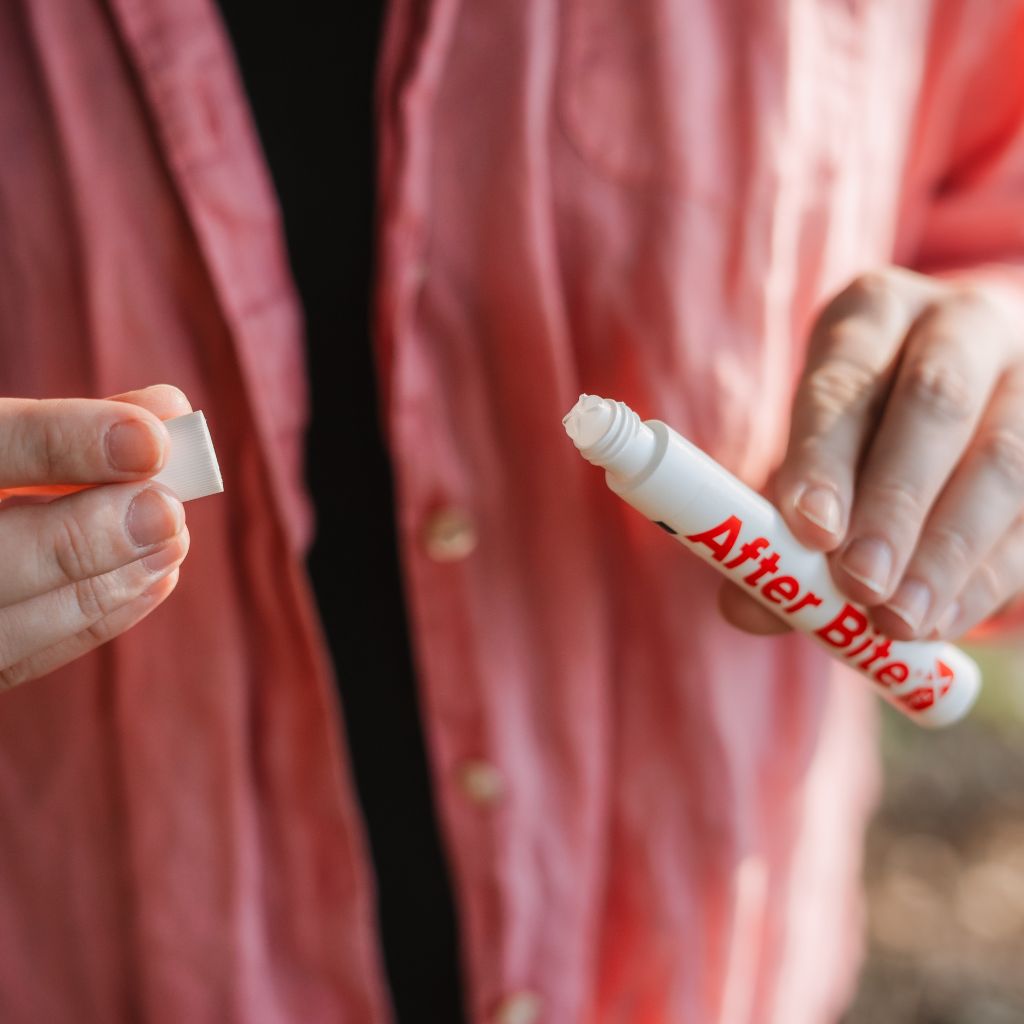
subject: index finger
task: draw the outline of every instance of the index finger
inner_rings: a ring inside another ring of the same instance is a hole
[[[0,488],[39,484],[107,483],[139,479],[157,473],[163,468],[169,449],[169,438],[166,428],[157,416],[142,407],[112,400],[2,398],[0,402]]]
[[[832,550],[841,542],[848,520],[857,465],[892,379],[905,333],[934,294],[937,286],[917,275],[892,269],[859,277],[823,310],[812,332],[807,362],[795,394],[788,447],[776,481],[779,508],[799,541],[818,550]]]

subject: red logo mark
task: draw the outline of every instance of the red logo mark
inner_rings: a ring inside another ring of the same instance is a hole
[[[923,687],[915,690],[910,693],[899,697],[900,701],[913,711],[922,711],[932,706],[935,700],[935,695],[934,690],[930,687]]]
[[[940,696],[944,696],[950,689],[954,681],[954,673],[947,665],[942,662],[937,660],[936,664],[939,678],[945,680],[940,691]]]

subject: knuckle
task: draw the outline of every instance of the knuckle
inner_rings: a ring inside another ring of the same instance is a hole
[[[1024,490],[1024,430],[1019,428],[1001,427],[986,432],[979,437],[977,444],[979,455],[987,465],[1016,490]]]
[[[97,646],[106,643],[117,635],[117,631],[113,627],[108,616],[104,616],[87,626],[83,631],[82,636],[87,638],[93,644]]]
[[[890,301],[893,293],[893,281],[891,276],[885,269],[872,269],[857,276],[846,289],[846,293],[851,297],[866,303],[886,303]]]
[[[58,415],[47,415],[42,422],[42,428],[39,434],[39,448],[35,454],[45,472],[47,479],[54,480],[60,475],[65,459],[65,453],[67,449],[66,435],[67,431],[62,417]]]
[[[941,309],[972,318],[1002,316],[1002,310],[989,289],[970,283],[958,283],[941,302]]]
[[[97,566],[93,546],[86,532],[76,517],[69,515],[61,519],[56,530],[56,535],[53,545],[53,555],[59,573],[67,582],[76,582],[95,575]]]
[[[915,530],[923,520],[927,509],[925,499],[916,489],[905,481],[886,479],[872,482],[863,489],[865,498],[875,510],[882,513],[880,518],[883,523],[900,524],[905,528]]]
[[[927,542],[927,550],[948,569],[959,572],[961,579],[965,577],[973,566],[977,557],[977,541],[952,526],[937,526],[929,530]]]
[[[829,302],[819,311],[811,331],[811,351],[832,348],[836,332],[843,329],[843,325],[856,325],[862,335],[865,329],[891,323],[900,318],[902,307],[899,296],[898,286],[890,272],[885,269],[875,269],[864,273],[853,279]],[[865,340],[861,337],[852,339],[859,346]]]
[[[867,367],[850,360],[833,360],[824,363],[810,372],[805,382],[805,392],[813,409],[826,417],[833,418],[852,409],[858,409],[869,404],[875,389],[876,375]]]
[[[969,419],[975,410],[975,402],[972,391],[964,374],[949,362],[932,357],[922,357],[911,362],[903,376],[901,389],[904,397],[923,409],[936,418],[951,422],[961,422]]]
[[[92,622],[113,610],[114,605],[107,587],[100,581],[99,577],[90,577],[78,581],[73,584],[73,593],[80,614],[83,620]]]

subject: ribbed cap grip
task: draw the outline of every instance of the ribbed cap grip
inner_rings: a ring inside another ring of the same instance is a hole
[[[164,424],[170,434],[171,448],[166,465],[153,479],[169,488],[183,502],[209,495],[222,492],[224,487],[212,441],[203,411],[195,412],[167,420]]]

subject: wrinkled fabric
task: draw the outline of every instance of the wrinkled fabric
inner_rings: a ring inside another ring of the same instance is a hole
[[[1024,248],[1024,4],[983,0],[729,0],[495,0],[396,0],[390,11],[379,76],[380,164],[378,358],[426,730],[457,898],[470,1019],[492,1021],[518,992],[553,1024],[827,1024],[848,999],[858,966],[860,836],[876,785],[871,695],[802,639],[743,637],[718,619],[713,574],[621,503],[566,442],[559,420],[581,390],[610,395],[673,425],[757,488],[780,457],[808,323],[817,305],[857,273],[887,262],[1017,281]],[[301,325],[274,201],[224,33],[208,0],[12,0],[0,9],[0,390],[11,396],[103,395],[162,381],[177,383],[210,418],[227,492],[187,507],[192,547],[175,594],[139,627],[74,663],[0,699],[0,1018],[6,1022],[385,1022],[391,1017],[374,926],[372,876],[346,765],[329,664],[302,563],[313,525],[299,466],[306,407]],[[471,518],[479,542],[464,558],[437,561],[424,531],[446,509]],[[483,760],[501,773],[500,798],[473,802],[458,781],[465,762]],[[323,129],[349,141],[324,97]]]

